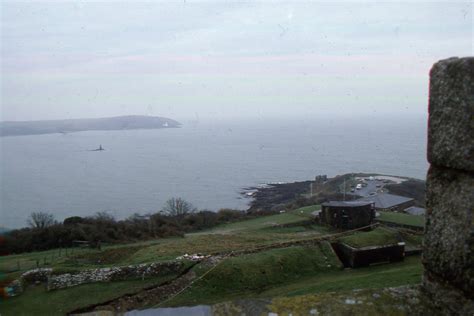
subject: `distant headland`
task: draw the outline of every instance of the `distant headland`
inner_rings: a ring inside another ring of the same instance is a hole
[[[130,116],[124,116],[103,118],[83,119],[50,120],[36,121],[10,121],[0,122],[0,136],[41,135],[39,134],[66,133],[95,130],[121,130],[144,129],[176,128],[181,126],[181,123],[171,119],[162,117],[132,115]]]

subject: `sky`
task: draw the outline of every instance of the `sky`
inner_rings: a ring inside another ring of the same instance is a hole
[[[164,116],[180,120],[256,118],[302,118],[365,115],[390,115],[413,116],[426,115],[430,67],[435,61],[449,57],[473,55],[473,5],[471,1],[426,2],[416,1],[365,2],[355,1],[335,2],[227,1],[156,1],[152,2],[84,1],[24,2],[4,0],[1,4],[1,99],[0,120],[31,120],[100,117],[134,114]]]

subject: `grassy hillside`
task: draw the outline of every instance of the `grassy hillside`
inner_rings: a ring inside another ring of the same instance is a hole
[[[7,299],[0,301],[0,308],[2,315],[23,315],[27,316],[32,315],[64,315],[69,312],[78,308],[110,300],[121,296],[127,294],[133,293],[147,287],[160,284],[175,277],[173,274],[168,276],[143,280],[122,281],[107,283],[95,283],[82,285],[71,288],[47,292],[43,285],[30,287],[27,291],[20,296]]]
[[[221,300],[226,297],[230,298],[239,295],[259,293],[274,286],[316,275],[339,270],[343,267],[327,242],[319,247],[308,247],[298,246],[280,249],[274,249],[257,253],[228,258],[210,273],[196,283],[187,291],[173,300],[169,304],[176,305],[203,302],[211,300]],[[208,271],[199,266],[196,270],[199,275]]]
[[[423,270],[420,256],[406,257],[403,262],[399,262],[387,265],[380,265],[355,269],[346,269],[342,271],[332,271],[325,273],[287,283],[283,285],[274,287],[259,294],[262,297],[289,296],[300,295],[312,293],[329,292],[352,290],[356,289],[377,288],[416,284],[420,283]]]
[[[399,242],[395,231],[382,228],[377,228],[373,230],[368,232],[362,232],[341,238],[338,240],[352,247],[357,248],[376,246],[388,245],[395,244]]]
[[[25,270],[34,267],[39,259],[41,267],[51,267],[59,271],[74,271],[98,267],[107,267],[170,260],[187,253],[224,254],[224,259],[214,268],[202,263],[193,267],[192,272],[203,277],[164,305],[193,305],[246,297],[268,297],[360,288],[382,287],[418,283],[421,276],[420,258],[412,257],[401,263],[364,268],[359,270],[341,270],[341,264],[327,242],[267,249],[269,245],[312,239],[337,232],[330,228],[308,223],[311,212],[320,207],[315,205],[289,212],[222,225],[204,232],[189,234],[182,238],[169,238],[124,245],[104,246],[101,251],[89,249],[76,249],[74,253],[54,250],[12,256],[0,257],[0,271],[10,279],[17,277]],[[0,302],[1,315],[62,314],[80,308],[114,299],[174,279],[177,275],[169,275],[164,278],[88,284],[61,290],[46,292],[43,285],[28,288],[22,295]],[[362,244],[375,238],[381,240],[390,237],[380,230],[355,234],[352,239]],[[251,252],[237,256],[225,257],[232,251],[240,253],[244,250]],[[19,261],[21,270],[16,270]],[[45,265],[42,258],[48,258]],[[254,250],[264,247],[264,251]]]
[[[391,212],[386,212],[380,211],[380,215],[377,219],[382,221],[391,222],[398,224],[408,225],[420,227],[424,227],[425,221],[425,217],[423,216],[413,215],[401,213]]]

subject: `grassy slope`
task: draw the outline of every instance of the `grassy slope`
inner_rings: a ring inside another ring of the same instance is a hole
[[[5,256],[0,256],[0,273],[16,275],[25,271],[36,268],[36,261],[38,260],[40,268],[47,267],[58,268],[74,266],[79,269],[83,269],[101,267],[110,263],[115,264],[134,254],[138,249],[156,244],[159,241],[147,241],[130,244],[110,245],[103,246],[101,252],[95,249],[85,248],[71,248],[67,250],[67,256],[65,249],[56,249]],[[96,260],[91,260],[95,257],[108,259],[100,263]]]
[[[340,238],[339,241],[344,243],[355,248],[359,248],[371,246],[378,246],[390,244],[395,244],[399,242],[397,235],[395,231],[382,228],[377,228],[373,230],[368,232],[361,232],[348,236]]]
[[[336,267],[338,262],[333,253],[323,247],[307,247],[299,246],[273,250],[226,259],[221,265],[174,300],[173,304],[188,304],[211,302],[241,297],[271,296],[278,295],[310,293],[320,291],[410,284],[420,282],[421,266],[418,258],[409,258],[404,262],[395,264],[348,271],[338,271]],[[313,206],[282,214],[268,216],[220,226],[206,232],[189,234],[184,238],[171,238],[133,244],[105,247],[101,252],[87,249],[71,258],[63,257],[54,259],[52,266],[58,269],[72,268],[77,269],[139,263],[173,259],[177,256],[186,253],[211,253],[252,248],[284,241],[303,239],[313,236],[331,233],[332,229],[320,226],[306,227],[299,226],[287,228],[271,227],[275,224],[284,224],[307,220],[310,213],[319,207]],[[115,297],[138,290],[160,280],[147,280],[143,281],[131,281],[90,284],[53,292],[46,292],[39,287],[28,289],[22,296],[0,303],[2,314],[11,315],[32,314],[33,310],[39,314],[48,311],[69,310],[108,300]],[[0,271],[15,264],[17,260],[34,260],[45,255],[51,255],[50,251],[0,258]],[[194,268],[197,273],[203,273],[208,270],[198,266]],[[101,258],[107,258],[106,263],[96,263]]]
[[[274,287],[260,294],[261,297],[290,296],[312,293],[335,291],[339,291],[368,288],[379,288],[415,284],[420,283],[423,270],[420,256],[406,257],[404,261],[387,265],[381,265],[356,269],[347,269],[343,271],[331,272],[322,274]]]
[[[144,280],[139,280],[125,281],[106,283],[95,283],[77,286],[72,288],[47,292],[43,285],[31,287],[22,295],[4,300],[0,300],[0,310],[2,315],[63,315],[78,308],[110,300],[129,293],[133,293],[149,286],[158,285],[174,277],[170,274],[169,276]]]
[[[257,230],[259,229],[266,228],[283,224],[287,224],[301,222],[308,220],[308,216],[305,212],[301,213],[297,210],[291,212],[268,216],[260,217],[256,218],[233,223],[220,225],[205,233],[235,233],[241,231]]]
[[[173,305],[177,305],[202,302],[213,298],[220,300],[237,295],[253,294],[261,292],[274,286],[302,279],[308,276],[312,276],[340,270],[342,266],[328,244],[319,246],[301,246],[270,250],[226,259],[202,279],[197,282],[187,291],[170,302]],[[195,269],[199,276],[208,271],[200,267]]]
[[[384,212],[382,211],[377,219],[384,221],[407,225],[415,226],[420,227],[424,227],[425,222],[425,218],[424,216],[420,216],[401,213],[391,212]]]
[[[196,284],[189,290],[167,303],[167,306],[175,306],[218,303],[223,301],[241,298],[269,298],[281,296],[292,296],[325,292],[335,292],[359,289],[369,289],[416,284],[420,283],[423,271],[420,256],[407,257],[405,261],[386,265],[380,265],[356,269],[347,269],[342,271],[337,269],[320,267],[308,273],[298,272],[279,283],[275,283],[270,286],[258,288],[260,278],[250,283],[254,288],[247,287],[238,283],[238,273],[232,278],[236,280],[222,280],[214,276],[208,276],[205,281]],[[229,281],[231,285],[226,290],[220,291],[225,281]],[[225,272],[230,274],[232,271]]]
[[[102,251],[87,248],[81,249],[74,249],[73,255],[69,249],[68,256],[63,249],[60,256],[59,249],[0,257],[0,277],[12,280],[17,277],[24,271],[35,268],[37,259],[42,267],[50,267],[60,271],[72,271],[109,266],[135,264],[173,259],[185,253],[212,253],[253,248],[282,241],[296,240],[306,238],[310,235],[318,235],[330,230],[319,227],[315,229],[297,227],[292,230],[286,231],[282,228],[272,228],[272,223],[284,224],[307,220],[308,212],[319,207],[314,206],[291,212],[268,216],[220,226],[210,231],[193,234],[189,234],[184,238],[170,238],[129,244],[104,246]],[[37,294],[43,292],[40,288],[29,289],[21,296],[0,304],[1,309],[9,310],[13,306],[8,302],[30,302],[34,305],[42,300],[51,300],[51,304],[55,305],[54,297],[59,294],[71,297],[75,297],[76,293],[82,293],[86,297],[93,292],[93,288],[107,286],[103,284],[94,284],[53,292],[58,294],[42,293],[36,300]],[[131,281],[110,283],[111,293],[121,293],[120,288],[133,288]],[[94,295],[93,301],[99,300],[104,297]],[[16,270],[19,262],[21,270]],[[34,296],[30,295],[30,291],[36,293]],[[88,287],[92,285],[92,291]]]
[[[41,267],[66,268],[75,267],[79,269],[85,269],[119,264],[123,265],[173,259],[177,256],[187,253],[194,253],[199,252],[206,253],[223,251],[236,249],[286,240],[293,240],[301,237],[291,231],[287,234],[281,234],[281,230],[271,231],[273,224],[286,224],[307,220],[308,207],[291,212],[257,218],[239,222],[221,225],[211,230],[186,235],[186,238],[171,238],[127,244],[103,246],[102,251],[85,248],[75,248],[71,256],[71,249],[68,250],[68,257],[64,249],[60,253],[58,249],[0,257],[0,272],[17,277],[18,273],[12,273],[20,267],[19,273],[36,267],[37,259]],[[263,228],[271,228],[265,231],[259,231]],[[320,229],[322,233],[328,229]],[[312,209],[318,208],[320,206],[313,206]]]

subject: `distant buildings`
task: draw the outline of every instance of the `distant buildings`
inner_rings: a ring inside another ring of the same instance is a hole
[[[369,201],[330,201],[321,204],[320,222],[340,229],[354,229],[370,225],[375,217],[374,203]]]
[[[382,193],[362,198],[356,201],[361,201],[370,202],[374,203],[375,211],[396,211],[401,212],[410,207],[414,205],[414,199],[387,193]]]

